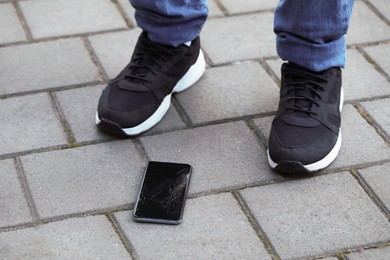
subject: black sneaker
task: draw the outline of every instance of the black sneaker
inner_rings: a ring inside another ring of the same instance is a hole
[[[146,32],[142,32],[139,38],[130,62],[115,79],[110,82],[103,92],[100,98],[96,115],[96,123],[98,127],[113,134],[125,136],[130,136],[139,134],[149,129],[159,122],[166,113],[170,105],[171,97],[173,93],[182,91],[188,88],[200,79],[205,69],[205,63],[202,51],[200,49],[200,42],[199,37],[192,41],[190,46],[183,44],[177,47],[168,46],[156,43],[149,40]]]
[[[341,68],[333,68],[320,72],[313,72],[292,63],[284,63],[281,69],[282,74],[279,105],[277,113],[273,121],[269,139],[268,160],[271,167],[277,171],[284,173],[304,173],[316,171],[327,167],[337,156],[341,146],[341,138],[340,127],[341,119],[340,114],[343,103],[343,93],[341,83]]]

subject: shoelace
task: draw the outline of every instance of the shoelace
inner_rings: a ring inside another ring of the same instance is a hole
[[[311,110],[313,105],[318,107],[321,105],[315,100],[322,99],[320,92],[325,91],[320,82],[327,83],[327,78],[321,75],[300,70],[294,69],[290,69],[284,73],[284,77],[293,77],[294,81],[286,85],[288,89],[287,95],[292,96],[287,99],[290,105],[287,109],[295,112],[299,112],[304,113],[308,115],[313,115],[315,116],[319,114]]]
[[[167,47],[148,41],[144,39],[139,39],[144,42],[138,46],[138,49],[132,62],[130,63],[124,76],[127,78],[135,79],[146,82],[151,82],[146,77],[149,72],[153,73],[155,75],[157,74],[156,70],[162,68],[162,63],[166,62],[168,58],[174,55],[174,50],[171,50]]]

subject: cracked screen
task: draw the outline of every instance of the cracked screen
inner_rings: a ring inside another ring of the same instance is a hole
[[[139,219],[147,219],[151,220],[155,219],[159,220],[176,221],[180,221],[183,210],[188,187],[191,169],[191,165],[186,164],[168,163],[156,162],[149,162],[144,178],[143,184],[139,196],[134,216]]]

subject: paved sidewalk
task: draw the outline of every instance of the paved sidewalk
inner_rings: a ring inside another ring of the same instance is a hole
[[[390,259],[390,5],[388,0],[356,0],[348,41],[348,65],[344,72],[345,103],[342,123],[343,145],[338,158],[329,168],[310,178],[289,179],[269,170],[266,157],[267,139],[271,120],[277,105],[281,61],[277,58],[272,30],[273,10],[278,0],[210,0],[210,17],[202,33],[202,42],[208,65],[205,75],[193,88],[175,96],[168,114],[160,124],[147,133],[132,139],[116,139],[96,130],[94,119],[98,98],[103,87],[128,61],[140,31],[135,25],[132,9],[126,0],[0,0],[0,259],[338,259]],[[195,167],[183,223],[178,226],[139,224],[132,221],[132,211],[147,160],[158,160],[190,163]]]

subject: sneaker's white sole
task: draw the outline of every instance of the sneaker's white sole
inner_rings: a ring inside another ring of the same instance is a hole
[[[139,125],[135,127],[129,128],[121,128],[125,134],[130,136],[137,135],[148,130],[157,124],[163,117],[167,112],[170,106],[172,93],[177,93],[185,90],[190,87],[198,81],[204,73],[206,64],[202,50],[200,50],[197,60],[190,68],[187,72],[179,81],[175,86],[171,94],[166,96],[162,102],[157,110],[145,121]],[[95,118],[95,123],[97,124],[101,123],[97,112]]]
[[[312,172],[320,170],[325,168],[331,164],[336,158],[339,152],[341,147],[342,139],[341,129],[339,129],[339,133],[337,141],[335,145],[332,149],[324,158],[317,162],[307,165],[302,165],[308,172]],[[271,158],[269,154],[269,150],[268,148],[267,153],[268,161],[271,168],[274,169],[278,166],[278,164],[274,162]],[[341,113],[344,101],[344,95],[343,88],[341,88],[340,103],[339,111]]]

